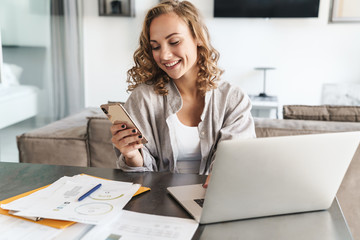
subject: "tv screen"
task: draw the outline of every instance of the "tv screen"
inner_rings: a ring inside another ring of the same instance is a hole
[[[214,0],[214,17],[232,17],[255,18],[299,18],[314,17],[318,17],[319,5],[320,0]]]

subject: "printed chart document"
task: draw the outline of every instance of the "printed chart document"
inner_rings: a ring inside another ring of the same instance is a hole
[[[18,211],[13,215],[29,217],[37,217],[62,220],[73,221],[88,224],[98,224],[102,222],[116,217],[140,187],[140,185],[126,182],[113,181],[94,177],[86,175],[77,175],[72,177],[64,177],[60,179],[46,188],[29,195],[23,198],[14,201],[8,204],[2,204],[1,208],[9,210]],[[100,183],[103,185],[100,188],[87,197],[83,201],[78,201],[78,198]]]
[[[116,240],[143,240],[147,239],[156,240],[165,240],[169,239],[178,240],[184,240],[192,238],[199,224],[194,219],[187,219],[146,214],[122,210],[122,213],[113,220],[104,225],[97,225],[88,232],[81,240],[109,240],[107,239]]]

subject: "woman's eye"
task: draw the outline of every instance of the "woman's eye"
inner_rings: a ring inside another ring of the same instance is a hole
[[[152,46],[152,48],[151,46],[152,50],[157,50],[161,48],[158,46]]]
[[[176,45],[181,41],[175,41],[173,42],[169,43],[172,45]]]

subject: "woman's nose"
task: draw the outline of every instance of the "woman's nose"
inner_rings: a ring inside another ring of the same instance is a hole
[[[172,56],[172,53],[168,47],[164,47],[160,49],[162,50],[161,51],[160,56],[162,60],[170,60]]]

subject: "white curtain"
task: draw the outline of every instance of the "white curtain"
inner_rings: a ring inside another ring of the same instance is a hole
[[[55,120],[63,118],[67,116],[78,112],[84,108],[84,90],[82,48],[82,25],[81,0],[51,0],[51,46],[53,85],[52,93],[53,91],[54,109],[53,109]]]

